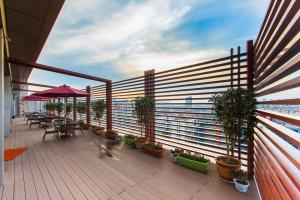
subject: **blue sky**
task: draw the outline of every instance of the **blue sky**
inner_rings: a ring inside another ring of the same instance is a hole
[[[126,1],[84,0],[66,1],[37,62],[110,79],[115,81],[140,75],[147,69],[155,69],[159,71],[174,67],[228,55],[230,47],[235,47],[239,45],[244,49],[247,39],[254,39],[257,35],[268,4],[268,0],[162,0],[144,1],[140,0]],[[31,74],[29,81],[54,85],[68,84],[81,89],[87,85],[94,85],[99,83],[86,80],[35,70]]]

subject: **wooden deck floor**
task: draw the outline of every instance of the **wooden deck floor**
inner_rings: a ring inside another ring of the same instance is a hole
[[[142,152],[128,148],[124,145],[114,146],[113,152],[114,158],[99,156],[98,145],[104,143],[105,139],[88,132],[85,136],[78,136],[78,140],[70,138],[63,140],[58,140],[53,136],[47,136],[46,142],[42,142],[43,130],[35,127],[30,130],[23,120],[17,118],[14,122],[13,133],[5,139],[5,147],[9,148],[25,146],[30,148],[24,153],[13,161],[9,161],[5,163],[5,177],[4,184],[1,188],[0,196],[2,200],[20,200],[25,199],[29,200],[42,199],[53,200],[68,199],[72,200],[117,199],[126,199],[130,200],[135,199],[142,200],[175,199],[181,200],[192,199],[206,200],[217,199],[227,200],[240,199],[258,199],[257,191],[253,183],[250,190],[247,194],[238,193],[231,184],[225,183],[215,176],[214,165],[208,174],[204,174],[187,169],[174,164],[170,161],[167,152],[163,159],[156,159]]]

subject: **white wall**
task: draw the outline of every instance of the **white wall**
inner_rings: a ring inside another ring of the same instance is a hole
[[[5,112],[4,119],[4,135],[7,136],[11,133],[12,115],[11,117],[12,98],[12,94],[10,78],[9,76],[5,76],[4,79],[4,114]]]
[[[3,36],[3,32],[1,28],[0,31],[1,35],[0,40],[0,63],[0,185],[3,185],[4,167],[4,49]]]

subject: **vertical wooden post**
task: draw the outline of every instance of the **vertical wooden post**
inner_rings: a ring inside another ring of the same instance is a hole
[[[144,91],[145,97],[147,97],[151,98],[154,102],[155,105],[155,70],[153,69],[154,70],[145,71],[144,74]],[[149,140],[150,143],[153,144],[155,143],[155,112],[153,112],[152,120],[147,124],[145,126],[145,136],[150,139]],[[146,107],[145,109],[147,109]]]
[[[231,67],[230,69],[231,73],[231,89],[233,86],[233,66],[234,68],[233,63],[233,52],[234,54],[233,50],[234,51],[232,47],[230,50],[230,61],[231,65],[230,63]]]
[[[241,50],[239,45],[237,48],[237,60],[238,64],[237,62],[238,66],[238,69],[237,67],[238,71],[237,73],[238,75],[238,79],[237,77],[238,81],[238,86],[240,89],[240,52]]]
[[[238,88],[240,88],[240,46],[238,46],[237,49],[237,73],[238,77],[237,80],[238,84]],[[241,139],[239,135],[238,140],[238,159],[241,160]]]
[[[254,81],[253,83],[254,73],[255,57],[254,53],[254,49],[253,40],[248,40],[250,41],[247,41],[247,90],[253,92],[253,87]],[[253,179],[254,173],[254,136],[255,135],[251,134],[248,141],[248,153],[247,157],[248,169],[247,168],[248,173],[248,177],[251,181]]]
[[[90,96],[87,96],[86,99],[87,108],[86,117],[86,122],[89,126],[90,124]],[[89,95],[90,93],[90,86],[87,86],[86,89],[86,91]]]
[[[75,97],[73,97],[73,120],[76,121],[77,119],[77,104],[76,106],[77,102],[77,98]]]
[[[106,127],[107,131],[113,130],[112,129],[112,81],[107,81],[106,84]]]

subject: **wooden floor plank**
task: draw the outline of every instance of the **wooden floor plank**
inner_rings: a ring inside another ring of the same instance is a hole
[[[82,172],[99,187],[99,189],[103,190],[109,198],[114,199],[123,199],[118,195],[119,194],[112,189],[115,189],[108,186],[112,185],[107,183],[109,182],[110,184],[110,180],[108,181],[102,176],[99,177],[100,172],[101,174],[102,169],[98,171],[92,170],[86,165],[89,163],[83,162],[82,157],[73,159],[73,153],[71,152],[68,154],[65,152],[66,153],[63,159],[67,161],[72,165],[74,166],[78,166],[79,167],[81,171],[80,174]],[[57,151],[60,148],[56,148]],[[86,164],[84,165],[81,163],[85,163]],[[96,191],[99,192],[101,191]]]
[[[15,164],[15,175],[14,194],[14,198],[17,199],[24,200],[26,199],[25,188],[24,178],[23,171],[22,155],[20,155],[14,160]],[[24,145],[24,141],[22,136],[20,136],[16,138],[16,147],[23,147]]]
[[[56,187],[58,190],[62,198],[62,199],[67,200],[75,200],[75,199],[72,194],[67,185],[59,175],[59,174],[48,156],[45,152],[44,148],[42,147],[45,145],[41,145],[37,146],[37,149],[40,154],[40,155],[44,162],[47,167],[48,170],[54,183],[55,183]],[[35,138],[35,139],[39,140],[41,138]]]
[[[69,169],[71,169],[74,173],[78,175],[78,176],[81,180],[89,189],[91,191],[97,196],[97,198],[105,200],[109,199],[109,196],[104,192],[102,188],[97,185],[97,183],[81,170],[81,168],[79,165],[79,164],[72,162],[70,158],[68,153],[67,155],[65,151],[64,154],[58,157],[60,157],[59,159],[67,165]],[[63,149],[56,148],[56,149],[58,152],[58,153]]]
[[[26,199],[31,200],[37,200],[38,198],[36,189],[33,176],[33,172],[31,168],[28,156],[28,151],[27,151],[22,154],[22,158],[24,181],[24,185],[25,189]],[[25,136],[23,136],[23,141],[25,147],[26,145],[25,140]]]
[[[48,193],[48,190],[44,182],[41,172],[39,168],[35,157],[33,152],[35,147],[30,143],[30,138],[28,137],[25,138],[25,143],[28,147],[27,153],[28,151],[28,157],[31,168],[34,181],[38,199],[46,200],[50,200],[50,197]]]
[[[88,200],[84,194],[73,180],[67,173],[63,167],[58,161],[57,163],[57,158],[52,155],[47,149],[46,152],[46,153],[51,161],[53,163],[56,170],[59,174],[59,175],[64,181],[64,183],[68,186],[68,190],[69,189],[76,200]]]

